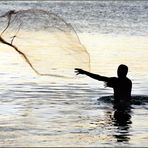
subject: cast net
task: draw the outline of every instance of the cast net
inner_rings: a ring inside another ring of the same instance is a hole
[[[81,43],[77,34],[71,25],[66,22],[60,17],[53,13],[42,10],[29,9],[31,10],[23,10],[17,11],[13,10],[9,11],[3,15],[0,16],[0,42],[7,45],[12,47],[16,52],[20,54],[24,60],[32,69],[36,74],[41,75],[63,77],[71,77],[74,73],[74,68],[79,67],[77,68],[82,68],[89,71],[90,66],[89,55],[86,49]]]

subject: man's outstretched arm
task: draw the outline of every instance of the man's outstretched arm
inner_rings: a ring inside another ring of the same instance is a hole
[[[77,75],[79,74],[83,74],[88,76],[92,78],[97,80],[102,81],[108,82],[109,80],[109,78],[104,76],[99,76],[101,75],[91,73],[87,71],[77,68],[75,68],[75,71]]]

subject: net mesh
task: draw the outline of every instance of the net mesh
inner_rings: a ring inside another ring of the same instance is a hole
[[[81,43],[77,34],[71,25],[71,24],[65,22],[65,20],[53,13],[42,10],[29,9],[31,10],[22,10],[18,11],[12,10],[6,13],[0,17],[0,42],[9,46],[13,47],[16,51],[16,52],[20,54],[32,69],[35,72],[39,75],[54,76],[61,77],[71,77],[73,74],[73,70],[75,67],[82,68],[86,70],[90,70],[90,62],[89,55],[86,49]]]

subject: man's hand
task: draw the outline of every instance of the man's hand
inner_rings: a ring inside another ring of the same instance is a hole
[[[77,68],[75,68],[76,75],[81,74],[85,74],[85,71],[81,69]]]

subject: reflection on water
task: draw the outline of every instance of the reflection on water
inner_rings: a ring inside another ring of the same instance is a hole
[[[40,77],[32,73],[32,71],[19,55],[18,55],[9,48],[5,47],[0,53],[1,54],[0,71],[0,97],[0,145],[3,146],[88,146],[142,146],[147,146],[147,142],[148,132],[147,133],[148,109],[147,102],[144,104],[133,104],[130,112],[124,114],[121,112],[115,112],[111,103],[106,103],[97,99],[103,96],[108,96],[112,95],[112,90],[108,88],[104,88],[103,84],[88,78],[82,78],[76,77],[73,79],[59,79],[51,77]],[[148,81],[146,73],[146,67],[148,63],[146,58],[147,48],[147,42],[143,43],[143,39],[139,40],[141,51],[134,49],[135,45],[129,46],[125,54],[123,46],[117,46],[111,44],[111,38],[101,38],[106,39],[108,44],[104,46],[98,45],[97,42],[100,38],[95,40],[95,36],[87,35],[83,40],[83,42],[89,50],[91,57],[92,72],[97,72],[106,75],[116,76],[116,69],[120,62],[126,61],[130,69],[129,73],[133,83],[133,94],[143,95],[147,95],[147,87]],[[135,58],[127,60],[127,54],[129,58],[132,54],[134,50],[135,54]],[[115,58],[119,49],[122,58]],[[121,42],[117,42],[120,45],[128,45]],[[139,62],[139,52],[141,57],[144,56]],[[90,42],[86,41],[90,36]],[[112,55],[111,57],[106,59],[108,55]],[[96,47],[100,47],[99,52]],[[129,50],[131,46],[133,51]],[[100,55],[100,50],[103,51]],[[140,68],[141,63],[144,63]],[[141,73],[141,69],[142,67],[142,75]],[[118,38],[121,41],[123,40]]]
[[[100,96],[105,90],[91,89],[88,85],[64,84],[58,84],[54,83],[50,84],[40,84],[32,82],[34,83],[18,84],[9,84],[7,87],[8,89],[2,92],[0,102],[0,145],[3,146],[65,146],[111,146],[134,146],[137,144],[136,138],[140,139],[139,140],[139,146],[141,140],[146,146],[146,139],[142,138],[147,135],[147,132],[136,126],[137,119],[143,129],[147,129],[147,125],[142,122],[143,118],[139,119],[139,115],[134,105],[131,111],[126,112],[114,111],[112,104],[108,103],[109,104],[97,100],[96,97]],[[147,109],[143,109],[143,106],[138,106],[141,114],[143,112],[147,113]],[[143,115],[146,121],[147,117],[146,114]],[[140,132],[141,137],[138,137]],[[134,118],[132,117],[134,114]]]
[[[131,119],[130,111],[128,112],[129,111],[122,112],[124,111],[120,112],[122,111],[115,111],[114,114],[114,126],[116,126],[118,130],[117,129],[117,133],[113,136],[117,139],[117,142],[129,142],[130,138],[129,132],[130,124],[132,124]]]
[[[125,112],[115,111],[112,104],[97,99],[103,96],[108,96],[112,95],[112,90],[108,88],[104,88],[103,84],[88,78],[75,78],[66,80],[64,79],[60,80],[54,77],[40,77],[34,74],[28,65],[19,54],[6,46],[0,44],[0,121],[0,147],[21,146],[69,146],[95,146],[93,147],[102,146],[102,147],[109,146],[127,146],[140,147],[148,145],[148,104],[132,104],[131,111]],[[112,2],[114,1],[106,2],[76,2],[78,1],[64,2],[47,2],[43,3],[37,2],[12,2],[5,2],[1,3],[1,13],[15,8],[17,10],[35,8],[49,10],[57,14],[63,18],[77,30],[82,44],[85,46],[91,57],[91,71],[97,73],[109,76],[116,76],[116,70],[118,65],[122,63],[128,65],[129,69],[129,77],[133,82],[133,90],[132,94],[148,96],[148,77],[147,73],[148,57],[147,16],[147,2]],[[55,52],[48,52],[49,59],[53,60],[53,56],[57,54],[56,50]],[[51,43],[54,41],[47,39],[46,43]],[[38,42],[38,47],[44,42]],[[70,47],[77,47],[70,43]],[[69,62],[65,64],[71,64],[71,57]],[[47,61],[45,65],[51,66]],[[37,34],[40,39],[43,37]],[[60,59],[63,56],[59,54]],[[45,35],[42,39],[46,39]],[[57,42],[60,39],[56,38]],[[36,39],[34,43],[36,44]]]

